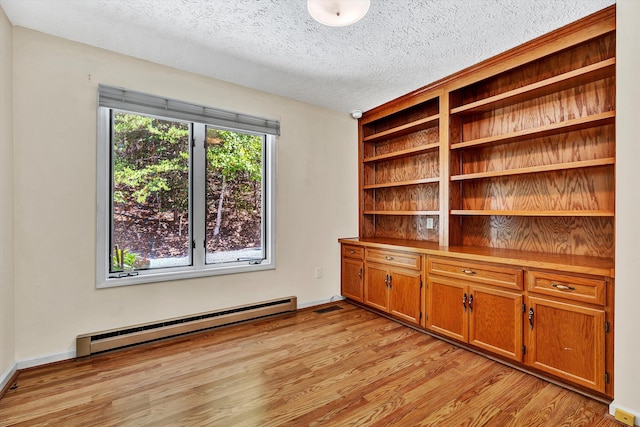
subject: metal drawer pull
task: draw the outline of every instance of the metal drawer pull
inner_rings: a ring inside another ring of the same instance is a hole
[[[575,289],[575,287],[558,284],[552,283],[552,285],[551,286],[558,289],[558,290],[569,291],[574,291]]]
[[[385,256],[386,260],[390,261],[394,260],[394,257],[389,256]]]
[[[461,272],[463,272],[464,274],[468,274],[472,275],[477,273],[476,272],[472,270],[464,269],[462,269]]]
[[[349,250],[350,255],[351,254],[355,254],[356,253],[355,250]]]

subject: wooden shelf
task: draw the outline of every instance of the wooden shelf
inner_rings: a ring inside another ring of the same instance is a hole
[[[607,112],[579,118],[540,127],[532,128],[510,133],[492,136],[463,142],[451,144],[450,148],[453,150],[482,145],[495,144],[513,142],[529,139],[548,136],[573,131],[615,123],[615,111]]]
[[[396,216],[400,215],[407,216],[438,216],[440,213],[440,211],[398,211],[376,210],[366,210],[362,212],[366,215],[389,215]]]
[[[529,210],[450,210],[451,215],[466,216],[518,216],[537,217],[541,216],[548,217],[613,217],[615,213],[611,211],[593,210],[541,210],[537,211]]]
[[[405,157],[415,155],[421,154],[439,148],[440,143],[438,141],[437,143],[433,143],[422,146],[415,147],[407,149],[366,158],[362,159],[364,163],[371,162],[383,161]]]
[[[437,114],[399,126],[371,135],[362,138],[364,142],[372,142],[403,135],[431,127],[439,121],[439,114]]]
[[[434,178],[429,178],[413,180],[396,182],[375,184],[365,185],[363,187],[364,190],[382,188],[397,187],[414,185],[434,183],[439,183],[440,179],[438,176]]]
[[[600,79],[614,75],[616,60],[614,57],[600,62],[550,78],[516,89],[484,99],[451,109],[451,114],[470,113],[485,112],[538,97]]]
[[[559,164],[547,165],[523,168],[507,170],[455,175],[451,176],[451,181],[458,181],[478,179],[516,175],[536,173],[574,169],[592,167],[611,165],[615,165],[615,159],[614,157],[600,159],[563,163]]]

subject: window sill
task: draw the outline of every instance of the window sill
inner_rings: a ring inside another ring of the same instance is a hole
[[[236,264],[222,267],[218,266],[214,268],[206,268],[198,270],[191,269],[187,270],[166,272],[140,272],[140,275],[118,278],[97,278],[96,288],[100,289],[134,285],[154,283],[168,281],[173,281],[187,279],[214,276],[270,270],[275,270],[275,262],[269,262],[265,260],[261,264],[243,265]]]

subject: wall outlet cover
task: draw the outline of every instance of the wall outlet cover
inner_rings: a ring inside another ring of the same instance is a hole
[[[615,418],[616,420],[621,422],[626,425],[633,427],[634,425],[635,420],[635,416],[625,411],[616,408],[615,413]]]

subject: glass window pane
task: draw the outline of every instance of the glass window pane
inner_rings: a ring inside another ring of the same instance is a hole
[[[190,127],[187,123],[122,112],[114,112],[112,127],[112,205],[110,273],[126,271],[191,265],[190,224],[189,210],[190,200]]]
[[[206,127],[206,264],[243,261],[260,261],[264,259],[263,194],[263,158],[264,136],[255,135]]]

